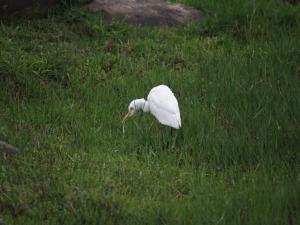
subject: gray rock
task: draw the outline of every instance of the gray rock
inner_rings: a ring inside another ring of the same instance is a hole
[[[167,2],[163,0],[94,0],[85,7],[88,11],[94,13],[99,14],[108,19],[115,18],[124,19],[128,22],[132,24],[138,24],[161,25],[177,25],[185,23],[192,20],[200,20],[204,17],[204,13],[200,10],[195,9],[181,4],[175,4]]]
[[[6,153],[7,154],[15,154],[19,152],[19,150],[14,146],[5,142],[1,141],[0,142],[0,151],[2,151]]]

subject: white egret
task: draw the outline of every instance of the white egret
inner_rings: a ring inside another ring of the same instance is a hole
[[[181,127],[181,121],[180,112],[177,100],[173,93],[168,86],[164,85],[160,85],[151,89],[146,100],[144,98],[138,99],[131,101],[128,108],[128,112],[123,119],[123,124],[131,116],[137,111],[141,109],[145,112],[150,112],[161,124],[169,126],[178,129]]]

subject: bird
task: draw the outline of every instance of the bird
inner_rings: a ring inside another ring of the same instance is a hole
[[[129,117],[139,110],[143,110],[143,112],[150,112],[161,124],[177,129],[181,128],[181,121],[180,112],[177,99],[171,90],[168,86],[162,84],[151,89],[148,95],[146,101],[144,98],[132,100],[128,107],[128,113],[124,117],[122,121],[125,123]]]

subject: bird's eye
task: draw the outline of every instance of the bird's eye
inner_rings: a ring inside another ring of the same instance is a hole
[[[131,111],[135,108],[132,107],[130,107],[130,111]]]

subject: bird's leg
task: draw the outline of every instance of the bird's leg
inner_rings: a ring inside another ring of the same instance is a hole
[[[178,134],[178,131],[176,131],[175,137],[173,139],[172,148],[171,146],[172,149],[176,147],[175,146]],[[171,127],[171,135],[172,137],[173,130]]]
[[[178,133],[176,132],[175,136],[173,140],[172,149],[176,147],[175,146],[177,138]]]
[[[168,144],[165,142],[165,138],[163,133],[163,129],[164,128],[160,127],[160,131],[162,143],[162,148],[163,148]]]

